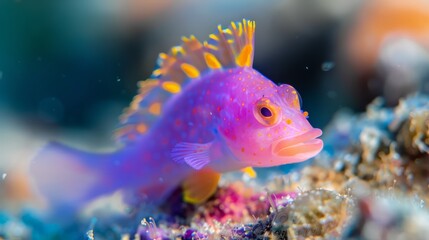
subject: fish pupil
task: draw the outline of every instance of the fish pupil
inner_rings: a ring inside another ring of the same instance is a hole
[[[262,116],[266,117],[270,117],[272,116],[272,112],[267,108],[266,107],[262,107],[260,110]]]

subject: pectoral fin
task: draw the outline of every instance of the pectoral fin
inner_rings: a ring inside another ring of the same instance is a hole
[[[210,157],[209,152],[212,142],[200,144],[201,143],[195,143],[181,142],[176,144],[172,150],[171,155],[173,160],[180,163],[186,163],[193,168],[197,170],[200,170],[210,162]]]
[[[218,184],[221,174],[210,169],[204,169],[194,173],[185,180],[182,185],[183,189],[183,195],[184,201],[189,203],[196,204],[202,203],[206,201],[210,197],[214,194],[217,188]]]

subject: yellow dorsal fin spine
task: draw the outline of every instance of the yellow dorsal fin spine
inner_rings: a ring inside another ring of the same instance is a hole
[[[239,27],[238,34],[237,34],[240,38],[242,35],[243,31],[243,27],[242,23],[239,23]]]
[[[204,55],[205,61],[208,67],[212,69],[218,69],[222,67],[222,66],[217,58],[212,54],[208,52],[205,52]]]
[[[189,78],[198,78],[200,74],[198,69],[194,66],[190,64],[186,63],[182,63],[181,66],[181,68]]]
[[[227,28],[223,30],[224,33],[232,35],[232,33],[231,29]]]
[[[251,45],[249,44],[247,44],[241,51],[239,55],[237,56],[236,61],[237,65],[242,67],[247,66],[249,66],[251,63],[251,59],[253,50]]]
[[[239,22],[231,22],[230,27],[224,29],[219,25],[216,33],[210,34],[208,41],[201,42],[193,35],[186,37],[182,37],[182,44],[178,46],[172,47],[168,53],[160,53],[157,60],[157,67],[152,73],[151,78],[138,84],[140,88],[139,93],[134,99],[121,117],[121,128],[116,132],[116,136],[120,139],[133,140],[138,139],[138,137],[149,132],[151,127],[166,108],[167,103],[173,94],[180,94],[187,84],[193,81],[205,81],[204,75],[211,71],[222,71],[222,69],[241,67],[251,67],[253,62],[255,21],[243,20]]]
[[[218,36],[214,34],[210,34],[209,37],[214,40],[216,41],[220,41],[219,40]]]
[[[232,21],[230,24],[233,31],[235,32],[237,29],[235,22]]]

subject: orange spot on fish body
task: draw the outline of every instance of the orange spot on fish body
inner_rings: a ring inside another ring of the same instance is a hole
[[[303,112],[304,117],[308,117],[309,115],[310,114],[306,111]]]
[[[137,132],[141,133],[141,134],[145,133],[148,129],[148,127],[143,123],[139,123],[141,124],[138,124],[136,128]]]
[[[288,125],[292,124],[292,120],[290,119],[286,119],[286,122]]]
[[[161,139],[161,144],[166,145],[169,143],[169,139],[165,137]]]
[[[176,119],[175,121],[175,125],[178,126],[182,125],[181,124],[181,120],[180,119]]]
[[[168,165],[167,163],[164,167],[164,171],[167,173],[171,173],[173,170],[174,172],[173,165]]]
[[[159,102],[155,102],[150,105],[148,110],[151,114],[156,115],[160,115],[161,111],[161,104]]]
[[[130,141],[134,141],[137,137],[136,134],[131,133],[127,135],[127,137]]]

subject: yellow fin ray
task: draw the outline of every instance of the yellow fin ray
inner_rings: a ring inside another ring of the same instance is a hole
[[[200,75],[200,73],[198,69],[194,66],[190,64],[186,63],[182,63],[181,66],[181,68],[184,72],[189,78],[198,78]]]
[[[222,67],[222,66],[219,61],[213,54],[206,52],[204,54],[204,58],[206,63],[209,68],[214,69],[218,69]]]
[[[239,55],[236,58],[236,63],[237,65],[242,67],[246,66],[250,66],[248,65],[251,64],[252,59],[251,61],[253,51],[252,46],[249,44],[247,44],[241,51]]]

